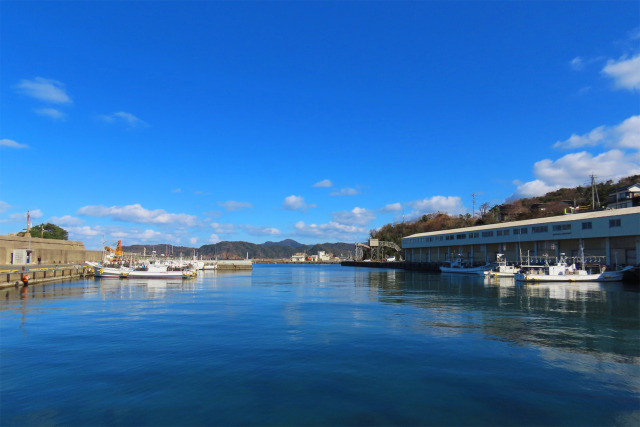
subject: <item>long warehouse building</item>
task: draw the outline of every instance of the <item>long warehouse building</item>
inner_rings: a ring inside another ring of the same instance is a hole
[[[409,262],[445,262],[460,256],[464,259],[476,263],[494,262],[498,253],[504,254],[509,262],[521,261],[521,256],[545,256],[556,257],[562,253],[574,257],[579,256],[582,247],[586,256],[605,257],[607,265],[638,265],[640,249],[640,206],[618,209],[613,209],[519,221],[415,234],[402,238],[402,248],[405,253],[405,260]]]

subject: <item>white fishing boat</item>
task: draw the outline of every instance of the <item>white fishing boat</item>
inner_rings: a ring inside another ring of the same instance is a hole
[[[152,263],[153,264],[148,264],[130,271],[127,277],[130,278],[163,279],[177,279],[193,277],[191,270],[173,269],[166,264]]]
[[[584,269],[585,262],[583,261],[580,268],[576,267],[575,263],[569,264],[563,252],[554,266],[548,264],[537,266],[523,266],[523,271],[514,275],[515,281],[528,282],[599,282],[622,281],[624,274],[633,267],[629,266],[621,270],[615,270],[607,271],[605,267],[601,267],[599,272],[590,272]]]
[[[127,277],[130,271],[129,267],[119,266],[107,266],[101,263],[91,262],[86,261],[86,264],[92,267],[94,271],[94,277],[99,278],[123,278]]]
[[[508,265],[504,254],[497,254],[497,258],[495,263],[491,270],[486,270],[481,273],[485,275],[491,277],[514,277],[514,275],[520,272],[520,268],[514,265]]]
[[[449,261],[447,266],[440,266],[440,271],[444,273],[466,274],[477,275],[483,275],[485,271],[492,269],[492,265],[488,263],[482,266],[470,266],[464,262],[461,256],[459,256],[453,261]]]

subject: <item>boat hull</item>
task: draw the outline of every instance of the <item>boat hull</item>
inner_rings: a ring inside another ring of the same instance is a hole
[[[626,269],[619,271],[605,272],[597,274],[574,274],[554,275],[532,274],[526,274],[520,273],[515,275],[514,277],[516,281],[529,282],[601,282],[622,281]]]
[[[476,267],[467,268],[463,267],[440,267],[440,271],[443,273],[466,274],[467,275],[484,275],[486,270],[487,271],[492,268],[489,264],[488,266]]]

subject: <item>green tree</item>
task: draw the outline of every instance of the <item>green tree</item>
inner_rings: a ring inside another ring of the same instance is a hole
[[[68,232],[62,228],[54,224],[48,223],[37,225],[32,227],[29,231],[32,237],[41,237],[47,239],[68,240]]]

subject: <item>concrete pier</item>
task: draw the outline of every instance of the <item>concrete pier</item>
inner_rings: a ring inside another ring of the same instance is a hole
[[[253,264],[251,260],[217,260],[217,270],[253,270]]]
[[[66,279],[78,279],[93,275],[93,269],[89,267],[81,265],[66,265],[60,266],[31,268],[20,266],[1,267],[0,272],[0,288],[24,285],[23,277],[27,276],[29,285],[39,284]]]

